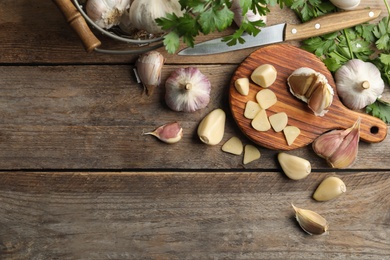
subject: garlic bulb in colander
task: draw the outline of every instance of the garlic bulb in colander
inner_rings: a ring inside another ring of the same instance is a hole
[[[335,77],[337,92],[344,105],[351,109],[356,110],[361,109],[373,103],[380,97],[384,90],[384,82],[378,69],[374,64],[357,59],[352,59],[338,69],[335,74]]]
[[[181,6],[178,0],[134,0],[131,4],[129,14],[130,20],[132,25],[136,28],[140,30],[144,30],[150,33],[161,33],[165,32],[157,24],[155,19],[159,18],[164,17],[168,14],[174,13],[178,16],[182,16],[183,12],[182,13]]]
[[[89,18],[97,24],[100,28],[108,29],[115,25],[118,25],[121,17],[130,4],[130,0],[88,0],[86,6],[86,12]]]

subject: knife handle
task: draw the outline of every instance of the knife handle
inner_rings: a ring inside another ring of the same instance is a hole
[[[285,28],[285,40],[300,40],[325,34],[341,30],[342,29],[349,28],[365,22],[367,22],[376,18],[380,16],[381,10],[379,9],[359,9],[361,10],[346,11],[342,11],[330,14],[331,15],[321,16],[310,21],[302,24],[293,25],[287,24]]]
[[[81,40],[85,49],[88,53],[93,51],[93,50],[101,45],[100,40],[95,37],[95,36],[91,31],[86,22],[80,13],[72,3],[71,0],[52,0],[58,7],[62,12],[69,25],[70,25],[77,34]]]

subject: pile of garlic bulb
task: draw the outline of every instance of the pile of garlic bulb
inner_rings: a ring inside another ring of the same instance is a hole
[[[114,26],[119,25],[121,29],[128,32],[136,29],[145,31],[152,34],[157,34],[165,32],[156,24],[155,19],[163,17],[167,14],[175,13],[178,17],[183,14],[179,0],[152,0],[154,1],[146,0],[87,0],[85,8],[88,17],[100,27],[104,29],[109,29]]]

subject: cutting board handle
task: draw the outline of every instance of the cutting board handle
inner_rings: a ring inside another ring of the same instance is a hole
[[[70,0],[52,0],[58,7],[61,11],[65,17],[68,23],[73,29],[77,34],[81,40],[85,49],[89,53],[93,51],[93,50],[101,45],[100,39],[97,39],[90,29],[85,20]]]

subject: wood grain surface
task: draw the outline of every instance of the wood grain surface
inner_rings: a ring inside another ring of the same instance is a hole
[[[382,121],[366,114],[353,111],[345,107],[339,99],[332,75],[323,62],[313,54],[294,46],[287,44],[276,44],[261,48],[249,55],[240,65],[234,73],[231,80],[229,92],[229,101],[232,115],[239,127],[251,140],[257,144],[271,149],[280,150],[292,150],[309,144],[320,135],[330,130],[339,129],[346,129],[352,127],[359,118],[361,119],[360,128],[360,137],[362,141],[378,143],[384,140],[387,135],[387,125]],[[288,125],[299,127],[301,133],[297,138],[292,145],[288,145],[283,132],[276,133],[272,128],[267,131],[258,131],[251,126],[252,120],[244,117],[245,106],[248,101],[252,101],[256,102],[256,94],[263,89],[251,80],[249,94],[246,96],[241,95],[235,88],[234,83],[238,78],[250,78],[253,71],[259,66],[265,64],[270,64],[276,69],[277,73],[276,81],[268,88],[276,94],[277,100],[276,104],[266,109],[267,117],[277,113],[284,112],[288,115]],[[328,112],[323,116],[316,116],[306,104],[292,95],[287,84],[287,78],[297,69],[304,67],[310,68],[326,77],[328,83],[333,89],[334,93],[333,100]]]
[[[390,255],[390,197],[390,138],[378,143],[360,142],[357,162],[349,169],[333,170],[307,146],[288,152],[310,160],[313,171],[305,180],[293,181],[286,178],[276,160],[277,151],[258,146],[261,152],[261,159],[246,165],[242,165],[242,157],[221,152],[221,144],[232,136],[237,136],[246,144],[254,144],[240,130],[234,120],[228,102],[231,77],[244,59],[257,48],[203,57],[182,57],[167,54],[163,48],[158,50],[167,58],[162,73],[162,82],[178,67],[197,66],[212,82],[211,102],[206,109],[190,114],[169,111],[164,102],[164,86],[159,87],[153,96],[147,97],[133,75],[133,67],[138,55],[109,55],[85,51],[82,43],[53,1],[43,0],[0,0],[0,260],[93,259],[335,259],[388,259]],[[195,134],[199,121],[209,112],[218,106],[227,112],[225,135],[220,145],[210,147],[201,143]],[[302,231],[294,218],[290,203],[319,212],[330,222],[330,233],[325,236],[309,236]],[[347,184],[347,193],[335,200],[324,203],[315,202],[311,196],[317,186],[326,176],[339,176]],[[186,132],[181,142],[170,146],[142,133],[172,120],[178,120]],[[292,11],[274,6],[266,19],[269,25],[282,22],[297,23],[298,19]],[[96,34],[104,48],[126,48],[123,44]],[[360,6],[385,9],[384,1],[362,0]],[[233,32],[229,31],[196,38],[198,42]],[[390,92],[387,86],[383,98],[390,102]]]

